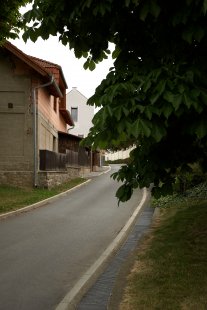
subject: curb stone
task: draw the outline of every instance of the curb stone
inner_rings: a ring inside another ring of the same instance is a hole
[[[51,197],[40,201],[33,204],[16,210],[1,214],[0,216],[0,220],[3,219],[23,213],[28,212],[31,210],[35,209],[39,207],[41,207],[47,204],[56,200],[62,196],[63,196],[73,191],[82,186],[87,184],[87,183],[91,181],[91,179],[90,179],[68,190]]]
[[[6,218],[10,217],[15,216],[22,213],[29,212],[29,211],[45,205],[56,200],[62,196],[63,196],[75,190],[80,187],[85,185],[91,181],[90,177],[89,179],[82,183],[70,189],[56,195],[46,199],[40,201],[28,206],[12,211],[6,213],[0,214],[0,220],[6,219]],[[111,170],[111,166],[108,170],[101,172],[95,176],[99,176],[103,174],[107,173]]]

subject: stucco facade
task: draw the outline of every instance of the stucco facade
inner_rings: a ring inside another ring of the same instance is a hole
[[[75,126],[74,127],[69,129],[69,133],[75,135],[82,137],[86,137],[88,135],[89,131],[92,126],[92,120],[94,116],[94,107],[87,105],[87,101],[88,99],[82,94],[78,91],[76,87],[73,87],[71,91],[66,95],[66,102],[67,108],[70,112],[73,118],[73,114],[71,113],[73,109],[77,111],[77,119],[78,120],[74,119]]]

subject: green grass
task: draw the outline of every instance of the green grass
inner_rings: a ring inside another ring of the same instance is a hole
[[[207,211],[206,184],[192,190],[187,196],[180,198],[176,196],[174,201],[168,197],[168,201],[161,210],[160,215],[154,226],[142,245],[137,251],[134,267],[129,277],[120,309],[135,310],[167,309],[172,310],[182,309],[185,310],[207,310]]]
[[[26,188],[20,188],[3,185],[0,186],[0,214],[18,209],[40,201],[58,194],[74,187],[84,182],[86,180],[83,178],[77,178],[65,183],[60,185],[50,190],[37,188],[38,189]]]

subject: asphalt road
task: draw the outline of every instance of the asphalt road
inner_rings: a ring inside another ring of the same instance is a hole
[[[110,178],[110,172],[94,178],[91,182],[43,207],[12,217],[0,221],[0,310],[53,310],[65,295],[74,285],[81,276],[98,258],[120,231],[141,200],[142,196],[141,192],[137,190],[130,201],[118,207],[115,192],[119,185]],[[111,173],[117,170],[117,166],[113,166]]]

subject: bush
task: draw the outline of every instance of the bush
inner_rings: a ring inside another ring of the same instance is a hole
[[[105,163],[108,164],[126,164],[130,163],[130,158],[127,158],[123,159],[118,159],[113,161],[111,160],[106,161]]]
[[[203,172],[199,164],[198,163],[194,163],[196,164],[188,165],[188,170],[183,171],[180,169],[177,170],[176,175],[176,179],[174,188],[174,192],[178,192],[183,193],[190,188],[191,188],[207,180],[207,176],[206,173]]]

